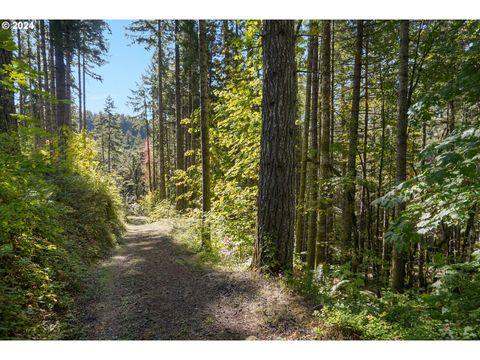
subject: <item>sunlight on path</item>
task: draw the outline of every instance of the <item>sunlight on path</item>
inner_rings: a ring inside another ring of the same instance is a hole
[[[231,272],[191,267],[189,260],[192,254],[175,243],[170,235],[174,227],[174,220],[166,220],[158,223],[142,224],[147,219],[138,217],[129,220],[134,223],[128,225],[128,231],[118,251],[98,268],[98,293],[91,303],[84,306],[78,338],[85,339],[244,339],[248,338],[269,339],[288,339],[311,338],[315,336],[311,322],[310,310],[300,300],[274,281],[268,281],[257,274],[249,272]]]

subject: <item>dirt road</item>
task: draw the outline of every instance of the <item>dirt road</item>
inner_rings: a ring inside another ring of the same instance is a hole
[[[111,258],[99,265],[91,279],[90,298],[77,306],[77,318],[72,337],[76,339],[283,339],[298,339],[315,338],[312,310],[299,298],[283,287],[277,282],[248,271],[229,272],[203,268],[192,265],[192,254],[174,241],[171,235],[173,223],[166,221],[152,224],[128,225],[128,231],[119,248]]]

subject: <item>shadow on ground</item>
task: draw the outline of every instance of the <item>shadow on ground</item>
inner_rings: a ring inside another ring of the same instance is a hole
[[[231,340],[248,338],[271,339],[312,338],[313,334],[310,311],[300,299],[294,296],[286,289],[251,272],[230,272],[201,268],[192,265],[192,253],[174,242],[170,235],[173,226],[168,221],[146,225],[144,217],[130,219],[131,223],[118,251],[107,261],[100,265],[93,274],[88,292],[91,295],[78,302],[75,323],[69,339],[179,339],[190,340],[227,339]]]

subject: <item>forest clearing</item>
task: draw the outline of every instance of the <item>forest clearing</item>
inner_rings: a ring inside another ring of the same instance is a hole
[[[480,340],[480,20],[312,20],[191,20],[183,19],[111,20],[4,20],[0,32],[0,339],[67,340]]]

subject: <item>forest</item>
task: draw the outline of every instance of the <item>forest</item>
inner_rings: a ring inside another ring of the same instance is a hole
[[[403,20],[133,20],[116,36],[127,37],[131,51],[152,53],[151,60],[128,97],[129,114],[122,113],[114,96],[105,96],[103,110],[92,112],[87,85],[103,81],[102,68],[109,60],[112,20],[1,20],[0,41],[0,339],[82,339],[413,340],[480,340],[480,20]],[[124,86],[119,75],[116,86]]]

